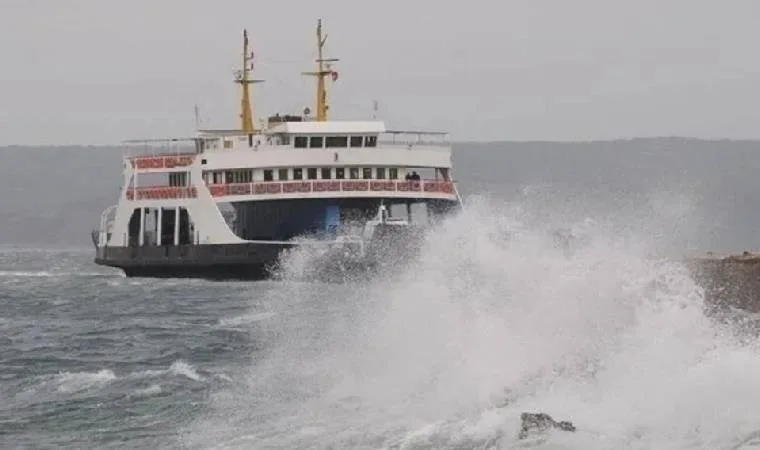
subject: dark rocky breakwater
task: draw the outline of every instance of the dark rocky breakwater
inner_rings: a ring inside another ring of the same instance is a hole
[[[712,308],[721,311],[734,307],[755,313],[760,313],[760,253],[745,252],[741,254],[729,255],[720,255],[709,253],[703,256],[686,258],[686,262],[695,279],[705,291],[706,303]]]

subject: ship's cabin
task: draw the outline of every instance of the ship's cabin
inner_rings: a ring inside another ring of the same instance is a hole
[[[388,131],[383,121],[310,121],[300,116],[276,115],[268,118],[267,127],[249,134],[244,134],[239,130],[199,130],[196,146],[197,152],[259,149],[263,147],[276,147],[302,149],[311,148],[315,149],[372,148],[377,147],[381,135],[389,135],[388,144],[409,146],[423,144],[442,143],[445,133]]]
[[[277,123],[267,130],[267,134],[274,138],[275,142],[295,148],[329,148],[333,149],[346,148],[377,147],[378,135],[385,132],[385,124],[381,121],[326,121],[322,122],[313,121],[309,122],[285,122]]]

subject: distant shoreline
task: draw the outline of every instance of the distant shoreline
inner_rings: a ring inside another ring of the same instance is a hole
[[[760,145],[760,138],[751,139],[723,138],[703,138],[672,136],[670,137],[665,136],[661,137],[644,137],[590,140],[493,140],[482,141],[451,140],[451,145],[489,145],[508,144],[512,145],[519,144],[534,145],[538,144],[559,145],[577,145],[600,144],[631,143],[639,142],[646,143],[659,143],[664,142],[675,143],[739,143],[746,144],[750,143]],[[124,148],[125,144],[114,143],[116,144],[18,144],[0,145],[0,150],[15,149],[56,149],[60,150],[67,149],[119,149]]]

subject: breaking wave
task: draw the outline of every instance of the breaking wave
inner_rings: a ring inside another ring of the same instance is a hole
[[[177,360],[164,370],[146,370],[118,375],[111,369],[103,369],[91,372],[76,372],[62,371],[57,374],[40,376],[36,383],[29,386],[23,391],[15,396],[17,401],[38,401],[45,398],[56,397],[61,394],[68,395],[87,394],[104,388],[113,383],[129,381],[134,382],[139,382],[172,377],[187,379],[196,382],[205,381],[205,377],[199,374],[193,366],[182,360]],[[136,390],[134,394],[138,396],[156,395],[162,390],[159,384],[154,383],[145,388]]]
[[[269,301],[290,305],[291,322],[284,324],[276,346],[236,377],[237,384],[214,395],[208,412],[183,435],[183,444],[207,448],[516,448],[521,412],[544,412],[577,425],[577,433],[553,433],[537,448],[705,448],[732,448],[760,429],[760,389],[760,348],[725,322],[719,322],[705,314],[703,291],[677,261],[653,257],[674,218],[648,218],[644,227],[631,226],[632,216],[617,220],[585,219],[568,224],[560,218],[533,217],[523,205],[503,205],[476,198],[464,212],[440,224],[427,235],[421,252],[402,273],[380,274],[370,281],[341,287],[304,283],[282,283]],[[570,248],[557,245],[555,229],[568,226],[577,238]],[[295,255],[293,267],[303,268],[304,255]],[[656,207],[668,210],[661,196]]]

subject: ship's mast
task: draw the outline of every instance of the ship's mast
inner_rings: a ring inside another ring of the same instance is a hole
[[[254,126],[252,104],[250,98],[250,92],[249,85],[265,81],[263,80],[253,79],[253,61],[254,55],[253,51],[249,51],[249,42],[247,32],[244,28],[243,33],[243,50],[242,54],[243,66],[242,70],[238,70],[235,77],[235,83],[240,84],[242,88],[240,120],[241,118],[241,130],[247,133],[253,133],[255,130]]]
[[[323,51],[328,34],[322,35],[322,23],[320,18],[317,25],[317,42],[318,58],[316,59],[317,65],[317,72],[304,72],[303,75],[317,76],[317,94],[316,103],[317,121],[326,121],[328,108],[326,87],[325,82],[325,77],[330,75],[333,81],[337,80],[338,73],[332,69],[330,63],[340,61],[336,58],[324,58]]]

